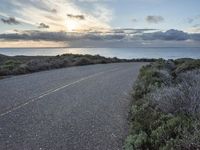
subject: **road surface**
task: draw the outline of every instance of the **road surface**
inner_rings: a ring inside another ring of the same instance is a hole
[[[117,63],[115,64],[104,64],[67,68],[48,71],[18,76],[1,80],[0,81],[0,150],[7,150],[79,150],[115,150],[122,149],[123,140],[127,134],[127,118],[130,100],[128,98],[128,93],[130,92],[132,85],[138,74],[139,70],[144,63]]]

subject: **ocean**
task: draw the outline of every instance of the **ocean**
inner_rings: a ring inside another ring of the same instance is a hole
[[[0,54],[2,54],[10,56],[22,55],[29,56],[54,56],[68,53],[79,54],[87,54],[96,55],[98,54],[102,56],[109,57],[115,57],[128,59],[135,58],[161,58],[168,59],[187,58],[191,58],[200,59],[200,48],[169,48],[161,48],[155,47],[157,48],[0,48]]]

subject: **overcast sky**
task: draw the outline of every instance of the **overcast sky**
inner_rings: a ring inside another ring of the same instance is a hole
[[[81,47],[161,47],[200,47],[200,0],[1,0],[0,9],[0,47]]]

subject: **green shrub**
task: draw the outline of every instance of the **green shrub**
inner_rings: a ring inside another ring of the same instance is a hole
[[[79,59],[75,61],[74,65],[88,65],[94,63],[92,61],[87,58],[83,57],[84,58],[77,58]]]
[[[146,133],[141,131],[139,134],[132,135],[128,136],[125,142],[125,149],[128,150],[139,149],[143,149],[148,148],[144,145],[148,145],[148,138]]]
[[[176,74],[180,74],[179,73],[191,70],[198,69],[200,68],[200,60],[190,60],[186,61],[183,61],[183,63],[179,63],[177,66],[176,70],[174,71]]]
[[[163,61],[159,61],[159,65],[156,65],[156,63],[153,63],[149,65],[145,66],[141,68],[140,73],[138,77],[138,79],[135,83],[133,93],[133,97],[135,100],[143,98],[145,95],[156,88],[161,87],[164,83],[164,85],[169,84],[170,84],[172,80],[172,76],[169,71],[165,68],[164,69]]]
[[[199,112],[199,106],[200,100],[198,94],[200,78],[199,79],[198,71],[182,74],[178,73],[175,79],[173,73],[177,68],[186,64],[190,64],[183,70],[191,70],[191,68],[197,68],[198,64],[198,60],[194,63],[188,62],[189,60],[183,60],[178,62],[168,61],[159,60],[159,61],[146,66],[141,69],[137,80],[135,83],[132,94],[132,105],[130,113],[131,118],[130,123],[130,134],[126,139],[124,148],[127,150],[142,149],[162,150],[185,149],[196,149],[200,148],[200,120],[198,120]],[[162,107],[156,107],[159,105],[158,101],[163,101]],[[185,105],[187,104],[181,102],[185,99],[187,103],[190,101],[189,105]],[[172,111],[165,111],[170,109],[170,107],[175,109]],[[180,85],[180,82],[183,82],[184,87]],[[177,86],[179,90],[177,92]],[[166,90],[161,90],[164,88]]]
[[[22,63],[20,61],[12,60],[7,60],[2,66],[3,69],[13,70],[14,69],[20,65]]]
[[[175,115],[179,113],[186,115],[190,116],[188,117],[199,118],[200,120],[200,71],[198,70],[192,70],[194,71],[190,71],[183,73],[182,73],[177,76],[175,84],[164,86],[151,92],[148,96],[150,102],[156,105],[154,106],[167,113],[172,113]]]
[[[75,66],[83,65],[98,64],[114,63],[121,62],[151,62],[156,60],[154,59],[133,59],[129,60],[125,59],[119,59],[115,57],[113,58],[109,58],[103,57],[99,55],[91,55],[71,54],[62,54],[64,55],[50,56],[16,56],[12,57],[8,56],[0,55],[0,76],[13,75],[23,74],[35,72],[45,70],[61,68]]]

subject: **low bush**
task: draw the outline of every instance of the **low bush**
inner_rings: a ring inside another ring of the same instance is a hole
[[[10,60],[6,60],[8,61],[5,61],[3,65],[0,67],[4,69],[12,70],[19,66],[21,63],[20,61]]]
[[[179,75],[176,84],[171,86],[162,86],[164,87],[158,89],[154,92],[153,92],[149,95],[149,99],[161,110],[167,113],[171,113],[175,114],[180,113],[186,115],[192,116],[195,118],[199,118],[200,120],[200,73],[199,69],[194,71],[190,71]]]
[[[90,55],[70,54],[62,54],[64,55],[50,56],[20,56],[10,57],[8,56],[0,55],[0,76],[13,75],[30,73],[45,70],[61,68],[74,66],[78,66],[94,64],[104,64],[108,63],[127,62],[144,62],[142,61],[148,62],[155,61],[155,59],[134,59],[130,60],[124,59],[119,59],[115,57],[113,58],[109,58],[103,57],[99,55]]]
[[[143,97],[153,89],[157,87],[161,87],[162,84],[166,85],[171,83],[173,77],[172,76],[169,71],[161,65],[159,60],[158,64],[154,63],[151,64],[143,67],[141,68],[140,73],[138,77],[138,79],[135,83],[134,88],[134,92],[133,96],[136,100],[141,98]],[[158,69],[159,68],[161,69]]]
[[[127,150],[142,149],[150,149],[154,150],[161,149],[167,150],[172,149],[178,149],[182,150],[193,149],[199,149],[200,147],[200,103],[200,93],[199,89],[200,81],[200,70],[194,70],[200,67],[198,64],[199,60],[192,60],[192,63],[186,61],[191,61],[191,59],[185,59],[183,60],[174,61],[170,60],[168,61],[162,60],[152,63],[142,68],[133,89],[132,96],[132,107],[130,113],[130,133],[125,142],[124,148]],[[176,70],[181,66],[188,63],[193,65],[183,71],[177,72]],[[177,74],[174,77],[174,72]],[[188,70],[192,70],[194,71],[186,71]]]
[[[74,63],[75,66],[80,66],[85,65],[94,64],[92,63],[94,62],[89,59],[85,57],[81,58],[78,58]]]
[[[177,63],[177,67],[174,72],[177,74],[179,74],[179,73],[191,70],[198,69],[200,68],[200,60],[196,60],[190,59],[188,60],[182,61],[182,62],[181,64],[180,60],[175,63]]]

